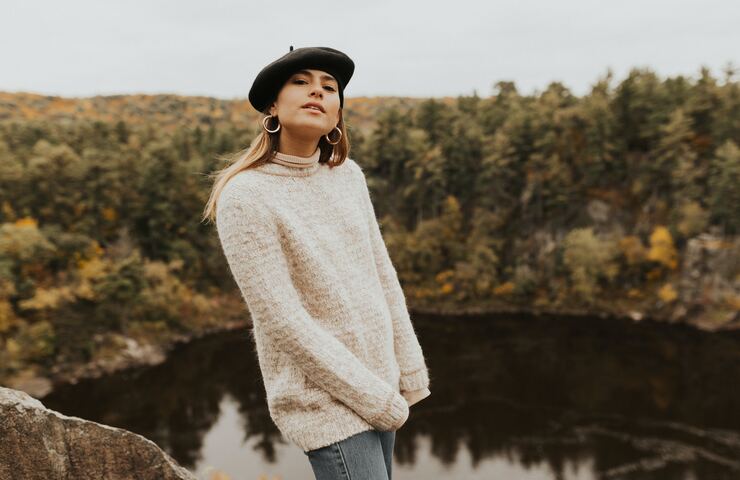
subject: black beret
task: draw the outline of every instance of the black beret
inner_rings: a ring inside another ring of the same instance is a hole
[[[353,74],[355,66],[353,61],[344,53],[328,47],[305,47],[294,49],[291,45],[289,52],[266,66],[257,75],[250,89],[248,97],[250,102],[255,109],[262,113],[276,99],[279,92],[290,76],[300,69],[315,69],[324,71],[330,74],[337,80],[340,100],[340,107],[343,107],[343,91]]]

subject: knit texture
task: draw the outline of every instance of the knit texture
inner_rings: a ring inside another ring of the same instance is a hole
[[[383,431],[397,430],[408,420],[409,406],[404,394],[417,401],[428,395],[430,380],[425,359],[409,316],[405,296],[383,239],[363,171],[356,162],[348,157],[343,164],[332,168],[322,163],[302,168],[269,163],[237,173],[222,190],[217,203],[217,231],[227,262],[252,318],[252,332],[263,379],[270,416],[283,436],[306,451],[320,448],[372,428]]]

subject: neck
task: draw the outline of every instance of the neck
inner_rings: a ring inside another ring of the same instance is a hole
[[[314,138],[312,139],[307,139],[291,137],[287,132],[283,132],[283,135],[281,135],[278,148],[278,152],[288,155],[302,157],[311,157],[318,147],[318,140]]]

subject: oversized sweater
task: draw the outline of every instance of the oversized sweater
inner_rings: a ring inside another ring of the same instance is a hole
[[[381,234],[363,171],[355,161],[349,158],[335,168],[318,162],[305,168],[269,163],[237,173],[224,187],[218,199],[216,218],[217,231],[227,262],[252,318],[252,330],[270,415],[282,435],[305,451],[320,448],[366,430],[397,431],[409,417],[409,405],[431,394],[428,368],[408,312],[405,297]]]

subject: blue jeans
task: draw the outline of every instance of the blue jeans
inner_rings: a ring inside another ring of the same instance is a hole
[[[378,431],[373,429],[356,434],[340,441],[321,448],[304,452],[309,458],[316,480],[391,480],[392,457],[395,439],[395,431]]]

